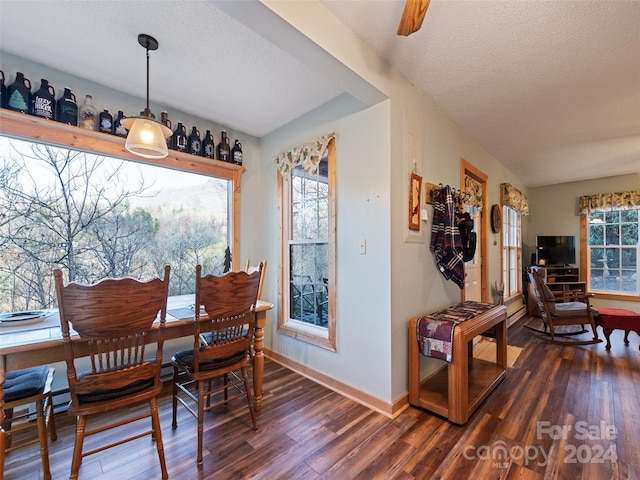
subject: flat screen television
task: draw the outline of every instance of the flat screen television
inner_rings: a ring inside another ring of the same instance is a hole
[[[536,259],[538,265],[557,265],[574,264],[576,260],[575,249],[575,236],[537,236],[536,247]]]

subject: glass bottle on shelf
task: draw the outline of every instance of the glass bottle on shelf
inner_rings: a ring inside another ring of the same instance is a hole
[[[210,130],[206,130],[205,136],[202,142],[202,154],[203,156],[211,159],[215,158],[215,146],[213,137]]]
[[[125,118],[123,111],[119,110],[117,115],[113,123],[113,132],[116,136],[123,137],[127,137],[127,131],[125,127],[121,124],[122,119]]]
[[[230,155],[231,151],[226,131],[222,129],[221,134],[221,138],[219,143],[217,147],[217,159],[222,161],[229,162],[230,160]]]
[[[234,143],[234,145],[232,149],[231,158],[233,163],[238,165],[242,165],[243,159],[242,145],[241,144],[237,138]]]
[[[90,130],[94,130],[94,131],[98,129],[98,113],[96,108],[94,107],[91,95],[86,95],[84,104],[79,108],[78,123],[80,127]]]
[[[29,113],[31,83],[21,72],[17,72],[15,81],[7,87],[7,108],[11,110],[23,113]]]
[[[53,120],[55,115],[55,89],[50,85],[46,79],[41,79],[41,87],[31,97],[31,114],[45,119]]]
[[[200,136],[200,133],[194,125],[190,134],[188,138],[188,152],[195,155],[201,155],[202,147]]]
[[[56,101],[56,120],[59,122],[75,126],[78,124],[78,108],[75,95],[69,90],[71,89],[65,87],[61,98]]]
[[[0,70],[0,108],[6,108],[6,92],[5,77],[3,71]]]
[[[178,122],[176,128],[171,137],[171,149],[179,151],[187,151],[187,139],[186,130],[182,123],[183,122]]]
[[[168,112],[166,111],[162,111],[161,114],[161,123],[171,130],[172,131],[173,131],[172,124],[168,117]],[[167,146],[170,150],[171,149],[173,148],[171,143],[172,141],[172,136],[168,136],[166,140]]]
[[[99,115],[99,131],[103,133],[113,134],[113,118],[111,114],[105,109]]]

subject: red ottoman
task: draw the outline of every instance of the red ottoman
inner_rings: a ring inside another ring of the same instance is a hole
[[[629,344],[628,337],[629,331],[633,330],[640,336],[640,314],[626,309],[602,308],[596,308],[600,315],[595,318],[597,324],[602,326],[606,341],[606,349],[609,350],[611,348],[610,337],[611,332],[615,329],[621,329],[625,330],[624,342],[626,346]]]

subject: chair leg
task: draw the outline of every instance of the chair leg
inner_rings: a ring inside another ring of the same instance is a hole
[[[71,471],[70,480],[78,480],[78,474],[82,457],[82,453],[83,445],[86,423],[86,416],[77,416],[76,421],[76,430],[74,448],[71,467]]]
[[[198,396],[198,402],[197,409],[198,407],[197,424],[197,433],[198,437],[197,442],[197,463],[200,464],[203,460],[202,456],[203,442],[203,432],[204,410],[204,388],[205,382],[201,380],[197,380]]]
[[[249,382],[248,374],[248,370],[246,366],[242,368],[242,374],[244,382],[245,392],[252,421],[254,430],[257,430],[257,424],[254,406],[253,397],[251,389]]]
[[[57,433],[55,423],[55,416],[53,400],[53,396],[50,392],[47,399],[47,404],[48,416],[47,416],[50,438],[52,442],[57,440]]]
[[[160,424],[158,411],[156,397],[149,399],[150,408],[152,419],[152,424],[154,435],[155,440],[162,474],[162,480],[168,480],[168,474],[166,466],[164,451]]]
[[[40,447],[40,451],[43,470],[43,476],[45,480],[51,480],[51,475],[50,471],[48,447],[48,442],[47,425],[44,407],[44,399],[40,399],[35,404],[36,408],[37,424],[38,436]]]
[[[177,367],[173,366],[173,374],[172,397],[172,429],[177,429],[177,403],[178,387],[178,383],[179,375]]]

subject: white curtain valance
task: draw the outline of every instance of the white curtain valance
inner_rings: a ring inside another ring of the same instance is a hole
[[[301,165],[308,174],[312,175],[316,173],[319,164],[322,157],[326,155],[329,142],[335,137],[335,133],[331,133],[315,140],[293,148],[274,157],[273,160],[282,176],[289,176],[293,170],[297,165]]]

